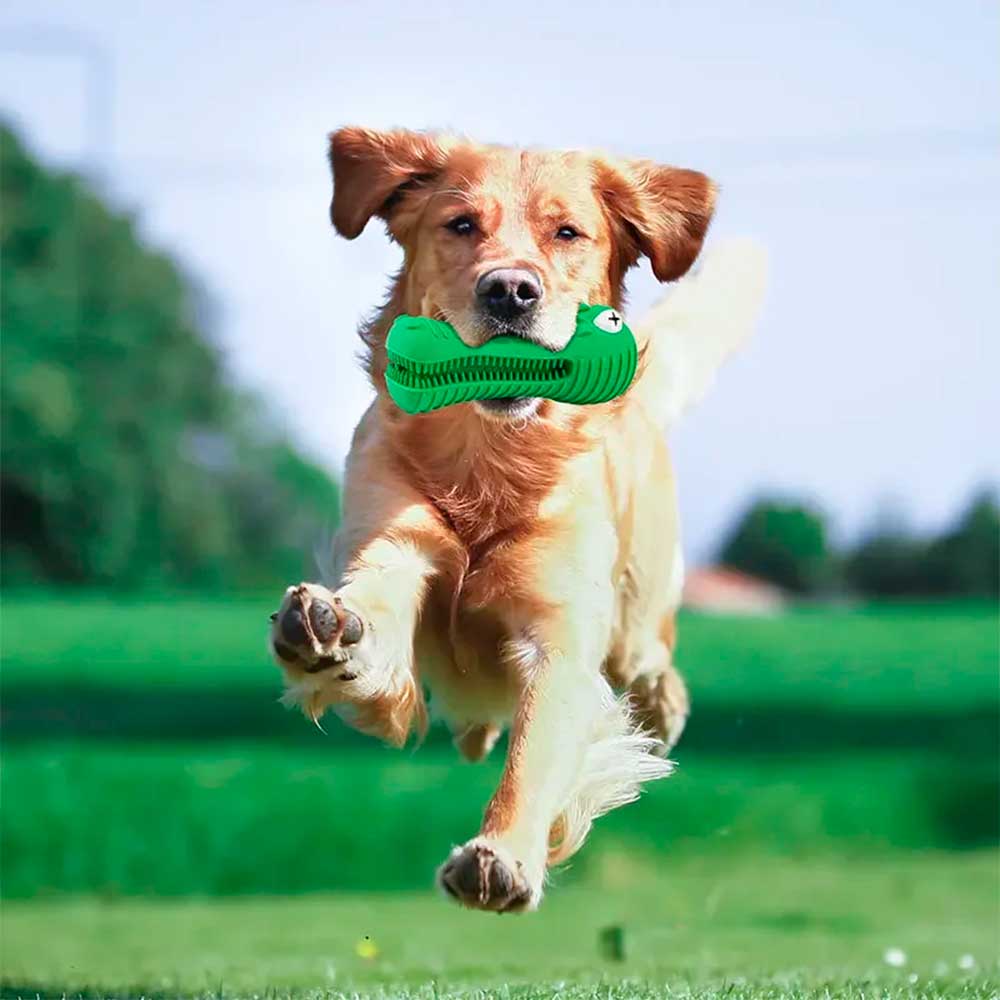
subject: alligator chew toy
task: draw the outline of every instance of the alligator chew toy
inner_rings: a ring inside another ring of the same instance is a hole
[[[466,346],[449,324],[428,317],[400,316],[393,322],[387,340],[386,385],[393,400],[409,414],[423,413],[470,400],[515,397],[537,397],[577,404],[601,403],[622,395],[632,382],[637,364],[636,340],[617,310],[603,306],[580,305],[574,335],[563,350],[555,352],[520,337],[505,335],[495,337],[476,349]]]

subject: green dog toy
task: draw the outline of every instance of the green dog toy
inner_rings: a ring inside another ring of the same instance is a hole
[[[579,306],[575,332],[565,348],[556,352],[516,336],[496,336],[478,348],[468,348],[449,324],[428,317],[398,316],[388,333],[386,382],[391,398],[409,414],[423,413],[470,400],[515,397],[538,397],[576,404],[602,403],[622,395],[632,382],[638,361],[636,341],[618,311],[607,306]]]

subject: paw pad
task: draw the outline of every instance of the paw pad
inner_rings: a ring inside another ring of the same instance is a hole
[[[479,843],[456,850],[440,871],[439,877],[442,888],[463,906],[497,912],[516,912],[530,907],[532,900],[531,889],[517,863],[513,869],[488,846]]]
[[[274,650],[283,661],[294,664],[307,664],[306,671],[314,672],[348,660],[347,647],[361,642],[364,631],[362,620],[355,614],[345,608],[341,600],[333,595],[327,600],[316,592],[330,593],[317,586],[304,584],[288,590],[281,609],[272,619],[276,627],[272,639]]]

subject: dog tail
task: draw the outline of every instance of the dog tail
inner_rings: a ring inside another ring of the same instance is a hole
[[[752,239],[737,238],[721,241],[706,253],[699,267],[641,317],[634,329],[638,343],[647,345],[643,372],[636,387],[649,413],[659,426],[672,426],[687,409],[701,400],[713,382],[716,373],[726,359],[750,339],[756,325],[763,298],[767,274],[767,255],[763,247]]]

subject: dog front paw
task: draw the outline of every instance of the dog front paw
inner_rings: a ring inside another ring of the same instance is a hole
[[[515,913],[536,909],[541,896],[541,878],[537,879],[538,885],[534,887],[522,864],[509,855],[504,849],[481,838],[476,838],[463,846],[455,848],[438,873],[438,884],[449,896],[465,907],[500,913]]]
[[[332,670],[336,680],[353,681],[357,675],[351,670],[351,653],[364,637],[365,627],[361,618],[345,606],[342,600],[324,587],[317,584],[303,583],[286,591],[279,611],[272,617],[271,646],[281,665],[314,674]]]

